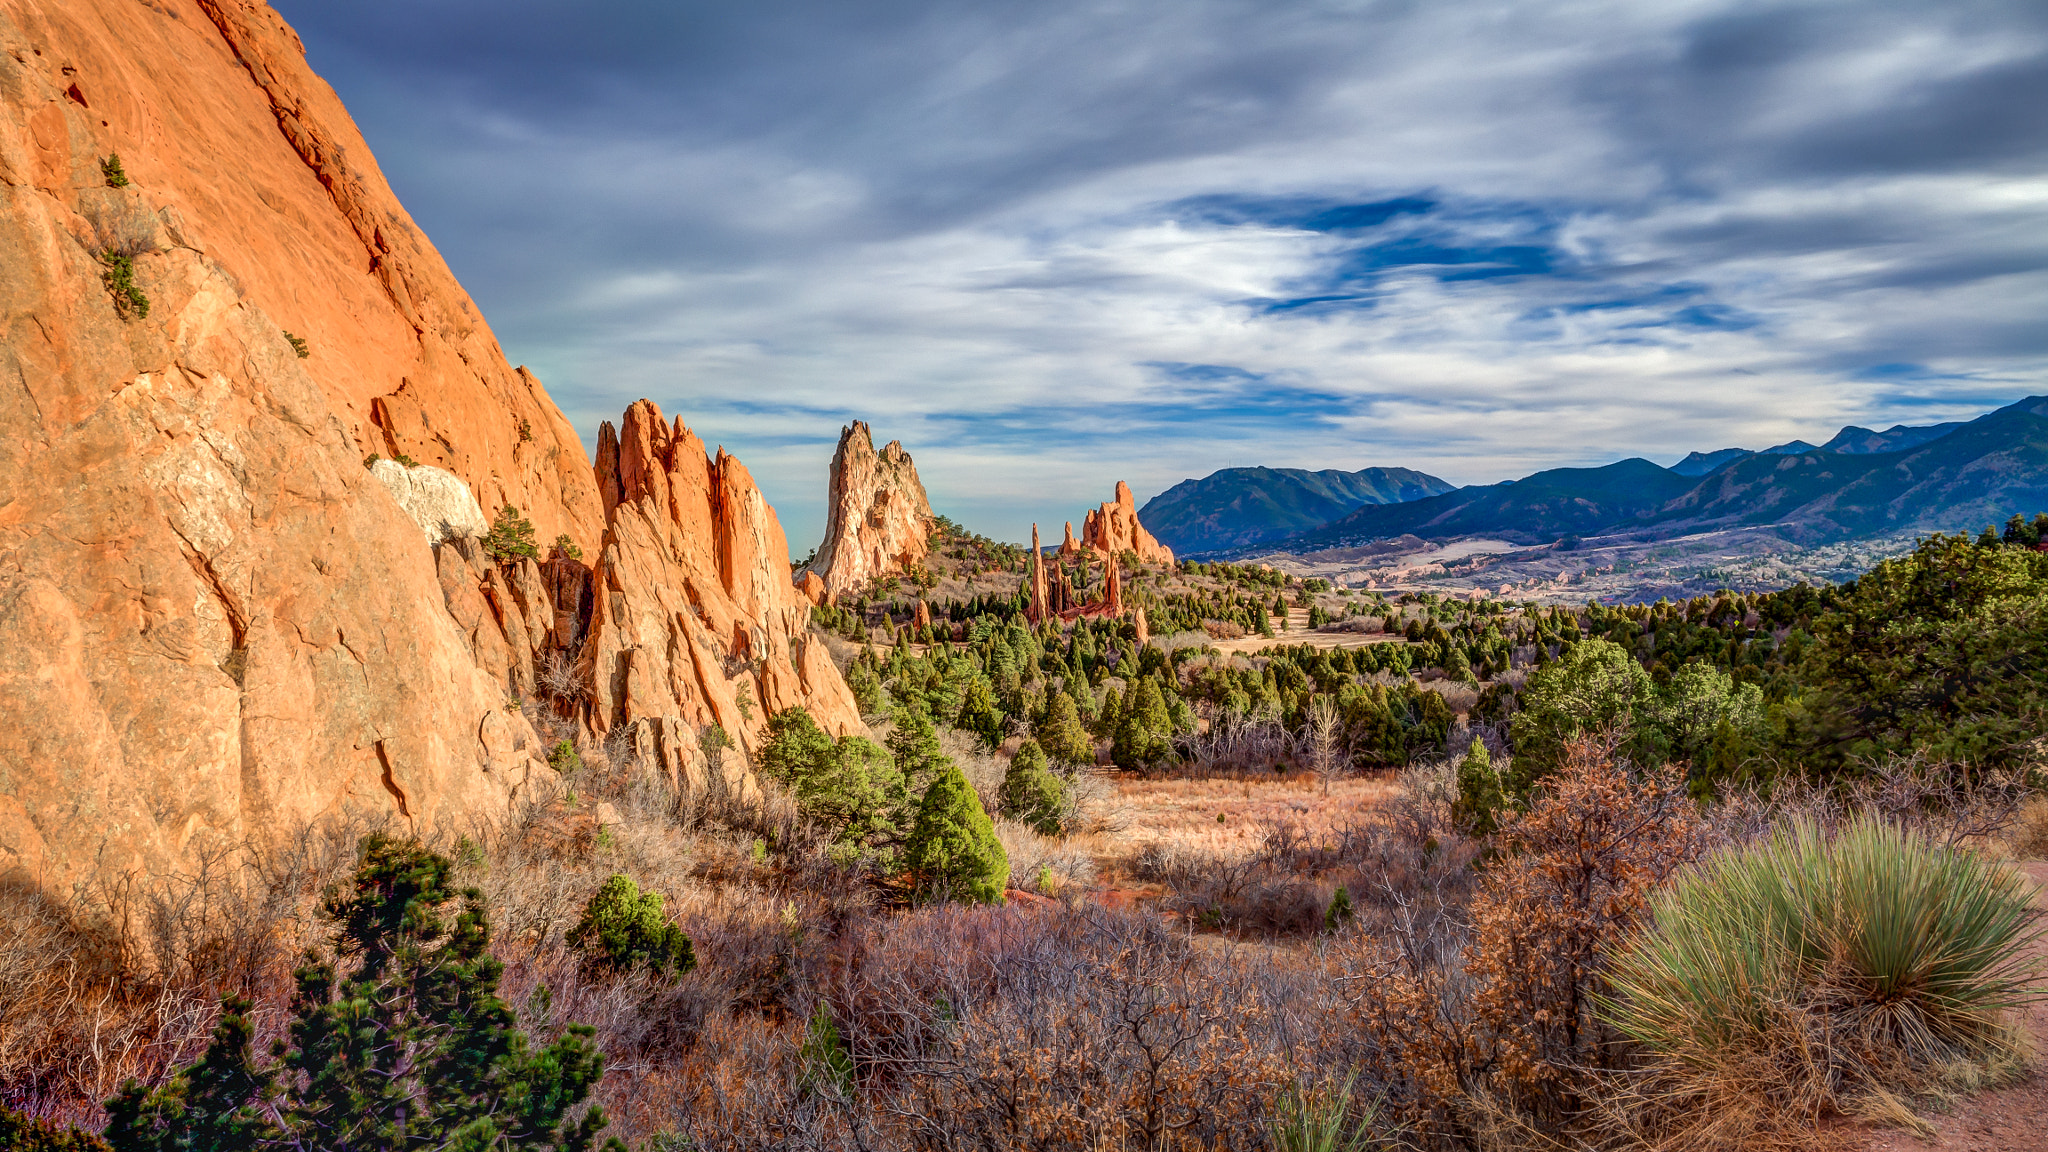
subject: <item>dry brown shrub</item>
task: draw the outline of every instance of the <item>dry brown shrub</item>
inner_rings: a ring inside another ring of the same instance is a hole
[[[0,886],[0,1104],[62,1122],[97,1126],[105,1118],[100,1106],[130,1076],[151,1084],[204,1049],[223,996],[245,996],[259,1005],[251,1017],[262,1045],[282,1032],[295,964],[317,931],[316,910],[322,889],[353,865],[355,841],[376,824],[365,820],[333,820],[305,827],[260,851],[243,845],[198,853],[192,870],[64,905],[23,884]]]
[[[1694,803],[1687,797],[1683,770],[1635,773],[1595,741],[1579,741],[1569,747],[1562,768],[1547,780],[1529,811],[1507,820],[1497,839],[1502,855],[1473,905],[1474,942],[1467,956],[1467,969],[1478,986],[1472,1008],[1488,1041],[1497,1085],[1540,1113],[1561,1117],[1579,1106],[1574,1070],[1608,1065],[1613,1037],[1594,1020],[1592,995],[1599,987],[1606,951],[1641,921],[1652,892],[1703,847]]]
[[[1426,1135],[1537,1143],[1569,1128],[1594,1086],[1592,1071],[1614,1064],[1614,1035],[1592,1013],[1607,950],[1641,919],[1651,892],[1704,846],[1694,805],[1685,797],[1683,772],[1641,773],[1613,757],[1611,740],[1573,744],[1564,767],[1547,781],[1528,812],[1509,820],[1494,842],[1498,853],[1470,903],[1468,935],[1454,959],[1445,947],[1457,937],[1457,898],[1447,893],[1432,922],[1420,918],[1432,909],[1413,897],[1397,897],[1385,936],[1356,940],[1349,955],[1354,1014],[1374,1043],[1370,1069],[1390,1090],[1389,1108]]]
[[[921,1149],[992,1147],[1086,1152],[1111,1147],[1158,1149],[1244,1147],[1262,1144],[1267,1101],[1286,1073],[1275,1020],[1277,1007],[1248,957],[1205,951],[1151,919],[1101,910],[1040,912],[950,909],[920,914],[889,928],[845,992],[845,1034],[858,1042],[855,1059],[892,1072],[901,1087],[881,1103],[904,1146]]]
[[[2018,811],[2013,829],[2008,836],[2008,842],[2013,855],[2027,859],[2048,858],[2048,797],[2036,795],[2028,799]]]

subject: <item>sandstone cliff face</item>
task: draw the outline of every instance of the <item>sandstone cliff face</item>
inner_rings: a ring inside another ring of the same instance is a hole
[[[857,421],[843,429],[828,481],[828,519],[823,543],[807,570],[821,577],[827,597],[836,597],[858,589],[877,576],[904,570],[927,555],[933,514],[912,460],[899,441],[891,441],[879,454],[875,451],[868,425]]]
[[[629,725],[634,742],[674,778],[701,782],[703,767],[696,740],[698,730],[716,723],[746,752],[754,751],[767,713],[806,705],[822,728],[836,735],[863,730],[857,707],[823,646],[808,630],[809,603],[790,581],[787,543],[778,520],[744,466],[722,451],[709,459],[702,441],[678,420],[670,426],[654,403],[642,399],[626,412],[622,428],[601,427],[597,472],[609,523],[593,573],[594,605],[579,667],[590,693],[589,723],[599,734]]]
[[[474,306],[392,196],[334,94],[306,69],[296,38],[270,9],[248,0],[0,0],[0,534],[0,713],[14,721],[0,732],[0,876],[64,898],[145,886],[203,849],[238,844],[353,805],[394,812],[418,828],[500,809],[521,790],[549,781],[535,731],[506,700],[599,639],[618,655],[620,619],[660,620],[678,540],[660,554],[631,547],[638,524],[606,525],[607,504],[574,432],[531,375],[507,365]],[[804,644],[779,530],[742,469],[723,458],[703,470],[720,512],[706,521],[698,593],[719,618],[715,657],[751,661],[760,703],[813,702],[842,728],[852,706],[835,671]],[[563,533],[590,549],[606,536],[602,580],[567,555],[501,566],[482,554],[456,480],[484,510],[518,504],[546,542]],[[438,507],[462,506],[460,526],[402,503],[363,463],[371,452],[440,468]],[[728,715],[677,690],[652,716]],[[101,162],[117,152],[130,184],[111,188]],[[649,481],[607,477],[643,504]],[[641,716],[630,704],[593,718],[601,725]]]
[[[1116,556],[1125,551],[1134,552],[1142,563],[1173,563],[1172,550],[1159,542],[1139,523],[1133,496],[1126,482],[1118,481],[1115,501],[1104,503],[1086,515],[1080,540],[1076,540],[1069,522],[1062,548],[1062,555],[1074,556],[1085,548],[1104,556]]]

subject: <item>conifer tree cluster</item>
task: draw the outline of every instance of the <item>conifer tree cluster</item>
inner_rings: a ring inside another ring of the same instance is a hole
[[[247,1001],[227,1000],[205,1055],[154,1090],[131,1081],[107,1106],[111,1119],[104,1139],[113,1152],[175,1152],[306,1149],[360,1150],[461,1149],[470,1152],[587,1152],[608,1122],[599,1107],[580,1108],[603,1073],[603,1056],[590,1044],[591,1027],[571,1024],[557,1040],[536,1051],[496,990],[503,966],[488,953],[489,927],[481,893],[450,887],[451,861],[414,843],[377,835],[366,838],[352,883],[328,896],[322,911],[334,934],[331,958],[311,958],[298,972],[289,1034],[264,1062],[255,1055]],[[625,1152],[616,1139],[606,1149]]]

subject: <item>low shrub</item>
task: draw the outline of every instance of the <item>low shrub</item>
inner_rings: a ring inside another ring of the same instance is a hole
[[[110,247],[101,254],[101,260],[105,267],[102,276],[103,283],[111,295],[117,314],[124,319],[142,319],[148,316],[152,304],[134,280],[134,267],[131,257]]]
[[[1275,1152],[1371,1152],[1376,1149],[1400,1146],[1376,1136],[1374,1130],[1379,1112],[1378,1100],[1357,1109],[1352,1097],[1357,1078],[1355,1073],[1341,1083],[1313,1091],[1297,1082],[1277,1095],[1268,1129]]]
[[[614,873],[588,902],[576,927],[568,934],[568,942],[602,965],[620,972],[643,968],[658,976],[686,973],[695,967],[696,960],[689,936],[665,917],[663,896],[655,892],[642,893],[631,877]]]
[[[1717,855],[1654,898],[1650,919],[1616,954],[1601,1014],[1651,1053],[1652,1065],[1678,1086],[1711,1096],[1715,1085],[1741,1082],[1786,1113],[1801,1115],[1865,1110],[1869,1099],[1929,1090],[1963,1066],[2002,1065],[2012,1054],[2006,1012],[2035,997],[2023,949],[2039,934],[2025,877],[1972,851],[1943,847],[1919,832],[1865,815],[1830,837],[1809,821],[1798,821],[1765,841]]]

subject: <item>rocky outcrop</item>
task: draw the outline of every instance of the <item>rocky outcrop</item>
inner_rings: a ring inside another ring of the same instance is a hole
[[[744,466],[721,449],[715,458],[679,419],[670,426],[654,403],[642,399],[627,410],[620,429],[606,423],[599,432],[598,479],[608,517],[600,555],[593,566],[594,605],[578,667],[588,692],[588,724],[601,736],[622,727],[677,781],[704,782],[705,770],[697,734],[716,724],[747,754],[757,749],[767,714],[804,705],[823,729],[835,734],[864,731],[856,704],[821,642],[808,632],[809,605],[790,580],[787,544],[777,518]]]
[[[1032,524],[1030,596],[1026,610],[1027,618],[1034,624],[1043,623],[1048,616],[1047,588],[1043,554],[1037,523]]]
[[[453,473],[430,466],[407,467],[391,459],[379,459],[372,464],[370,472],[392,495],[401,509],[419,526],[429,543],[437,545],[447,540],[480,538],[488,534],[491,525],[467,485]]]
[[[1114,501],[1104,503],[1086,515],[1080,540],[1075,539],[1070,521],[1062,548],[1062,555],[1073,556],[1086,549],[1106,557],[1119,556],[1126,551],[1135,553],[1141,563],[1173,564],[1173,552],[1153,537],[1139,521],[1132,493],[1127,483],[1118,481]]]
[[[506,705],[507,681],[481,666],[444,600],[435,554],[420,528],[364,466],[369,393],[413,379],[422,395],[473,396],[501,428],[525,412],[540,420],[536,452],[576,441],[538,389],[517,381],[434,252],[415,237],[327,88],[310,77],[290,35],[264,7],[220,9],[235,38],[196,4],[73,0],[0,6],[0,508],[0,714],[19,720],[0,733],[0,873],[61,898],[129,890],[213,850],[354,805],[390,812],[418,827],[503,805],[544,770],[534,730]],[[502,472],[497,488],[563,531],[596,521],[595,487],[534,470],[456,417],[467,400],[448,405],[449,466],[473,484]],[[329,176],[349,172],[393,254],[418,274],[402,311],[317,170],[287,135],[251,69],[261,57],[273,92],[299,92],[293,124],[324,135]],[[129,183],[115,188],[102,163],[117,152]],[[286,329],[309,342],[310,357],[297,356]]]
[[[928,555],[933,514],[912,460],[899,441],[892,441],[876,453],[868,425],[857,421],[843,429],[833,460],[828,485],[828,519],[823,542],[806,571],[819,575],[829,599],[860,589],[877,576],[903,571]]]
[[[807,602],[813,606],[824,605],[829,599],[824,583],[815,572],[805,570],[796,581],[796,586]]]
[[[0,543],[0,714],[20,721],[0,732],[0,879],[66,897],[136,891],[210,853],[354,807],[389,813],[420,830],[502,811],[517,794],[550,782],[535,730],[508,701],[580,651],[606,670],[604,707],[586,704],[599,728],[651,717],[633,744],[697,742],[679,726],[703,716],[730,718],[734,684],[748,683],[760,708],[805,701],[842,729],[853,709],[830,664],[808,646],[775,519],[735,461],[697,462],[716,505],[697,544],[658,534],[649,451],[613,463],[608,505],[575,432],[530,373],[509,366],[472,303],[393,197],[335,95],[308,70],[294,34],[254,0],[0,0]],[[567,554],[498,565],[472,539],[481,512],[510,503],[526,511],[541,541],[606,542],[599,574]],[[649,677],[699,649],[728,676],[700,691]],[[364,467],[371,453],[421,463],[403,475]],[[128,184],[109,179],[117,152]]]

